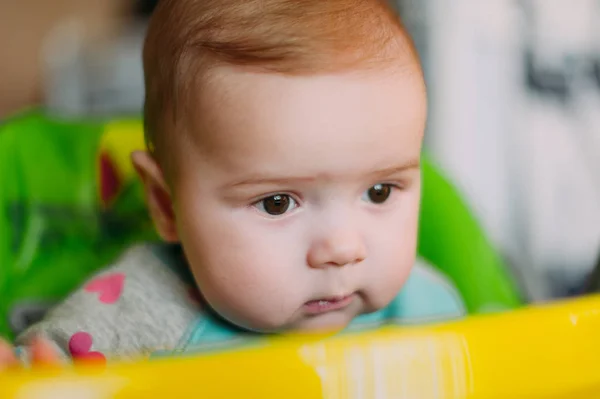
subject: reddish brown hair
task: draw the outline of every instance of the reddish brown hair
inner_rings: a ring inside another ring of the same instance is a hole
[[[396,15],[385,0],[160,0],[150,23],[144,49],[144,66],[146,93],[144,119],[147,143],[159,158],[169,140],[165,131],[176,122],[175,110],[185,106],[185,92],[199,83],[213,67],[220,65],[234,65],[268,72],[294,75],[326,73],[361,68],[379,67],[397,60],[403,55],[409,54],[411,60],[416,58],[415,52]]]

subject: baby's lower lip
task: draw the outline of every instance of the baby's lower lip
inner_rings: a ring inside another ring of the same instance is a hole
[[[354,294],[352,294],[341,297],[324,298],[307,302],[304,306],[305,310],[310,314],[316,315],[328,312],[342,309],[346,307],[351,303],[354,298]]]

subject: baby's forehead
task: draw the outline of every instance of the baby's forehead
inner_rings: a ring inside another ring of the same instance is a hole
[[[187,114],[186,108],[191,109],[190,115],[197,116],[202,100],[211,105],[226,91],[204,95],[204,88],[215,83],[212,79],[214,70],[226,65],[294,76],[315,75],[357,70],[377,70],[389,65],[415,66],[417,58],[413,45],[398,17],[385,0],[348,0],[332,1],[312,0],[297,2],[286,0],[222,0],[218,1],[162,0],[155,11],[148,27],[144,50],[144,66],[146,90],[145,113],[146,137],[155,150],[158,159],[166,158],[172,137],[171,130],[182,131],[182,114]],[[250,96],[237,90],[234,96]],[[169,129],[174,124],[180,124],[174,129]],[[206,119],[210,119],[211,113],[206,113]]]
[[[376,168],[377,164],[385,165],[393,163],[399,157],[418,157],[425,118],[425,98],[423,86],[419,79],[403,70],[376,73],[352,73],[305,76],[289,76],[249,72],[228,71],[217,81],[198,94],[200,104],[196,107],[200,112],[191,115],[187,125],[191,146],[180,146],[180,150],[187,151],[195,149],[203,154],[203,158],[222,165],[224,169],[239,171],[254,170],[257,174],[267,173],[274,168],[288,169],[306,175],[339,174],[345,170]],[[366,160],[363,166],[356,160],[357,156]]]
[[[258,110],[251,101],[257,101],[256,105],[273,106],[273,100],[277,100],[275,104],[285,105],[294,103],[290,99],[306,97],[312,97],[316,101],[328,99],[333,91],[361,97],[376,93],[384,88],[403,88],[395,93],[400,97],[412,97],[417,100],[426,93],[421,66],[414,57],[399,58],[397,62],[379,66],[378,68],[358,68],[324,73],[300,74],[286,74],[235,66],[221,66],[213,69],[192,91],[187,99],[191,109],[208,113],[232,111],[226,105],[247,105],[241,108],[248,110]],[[338,100],[344,100],[342,95]]]

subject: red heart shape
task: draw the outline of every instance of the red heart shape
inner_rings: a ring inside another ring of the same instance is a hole
[[[118,195],[123,185],[122,180],[115,164],[107,153],[101,153],[99,159],[99,169],[100,179],[99,183],[101,203],[105,206],[108,206]]]
[[[69,341],[69,350],[74,360],[80,360],[92,362],[97,363],[106,363],[106,358],[102,353],[95,351],[91,351],[93,343],[93,338],[89,333],[85,332],[78,332],[71,337]]]
[[[121,273],[115,273],[100,277],[92,281],[85,286],[85,290],[88,292],[94,292],[98,293],[98,298],[102,303],[109,304],[113,304],[118,301],[122,293],[125,279],[125,275]]]

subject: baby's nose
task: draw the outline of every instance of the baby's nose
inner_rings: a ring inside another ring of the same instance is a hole
[[[360,234],[356,231],[349,229],[345,229],[337,231],[315,240],[311,246],[307,256],[307,262],[310,267],[319,268],[334,266],[338,267],[361,262],[366,258],[366,246]]]

